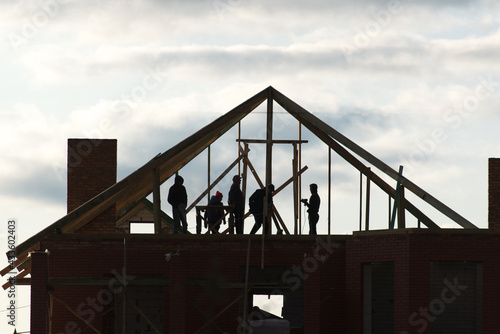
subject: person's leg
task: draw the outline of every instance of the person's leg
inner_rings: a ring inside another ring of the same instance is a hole
[[[236,234],[243,234],[243,209],[241,208],[239,208],[235,210],[234,215],[235,226],[236,230]]]
[[[185,204],[179,204],[179,211],[180,219],[182,223],[183,227],[183,233],[186,234],[187,234],[187,223],[185,210],[186,208]]]
[[[173,234],[177,234],[178,233],[180,216],[179,209],[175,206],[173,206],[172,209],[173,219],[174,223],[173,230]]]
[[[313,215],[309,215],[310,233],[308,234],[313,235],[317,235],[317,233],[316,226],[319,219],[319,215],[315,214],[311,214]]]
[[[251,234],[255,234],[260,228],[262,224],[263,215],[254,215],[255,223],[250,233]]]

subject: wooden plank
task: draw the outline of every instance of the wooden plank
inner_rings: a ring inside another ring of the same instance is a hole
[[[29,267],[23,270],[17,275],[16,276],[16,280],[19,279],[23,278],[27,275],[31,273],[31,267]]]
[[[31,285],[31,279],[30,277],[28,278],[22,278],[16,279],[15,284],[17,286],[22,286],[20,285],[26,286]],[[8,282],[2,285],[3,290],[4,290],[8,289],[11,285],[9,281]]]
[[[232,162],[229,167],[226,168],[212,184],[210,184],[208,188],[200,194],[200,196],[192,202],[190,206],[186,209],[186,213],[188,212],[200,202],[206,194],[208,194],[210,190],[218,184],[246,155],[246,151],[244,153]]]
[[[282,191],[283,189],[291,183],[292,183],[295,177],[293,176],[288,179],[280,186],[277,188],[275,190],[273,194],[275,195]],[[308,168],[308,166],[304,166],[304,167],[300,169],[297,173],[299,176],[303,174]]]
[[[403,166],[399,166],[399,174],[396,186],[396,192],[394,198],[395,198],[391,221],[389,227],[389,229],[394,229],[397,211],[404,210],[399,204],[400,204],[400,195],[399,197],[401,186],[401,182],[403,170]]]
[[[15,260],[12,265],[10,264],[1,270],[0,275],[3,276],[8,273],[13,269],[20,265],[21,263],[25,262],[28,257],[29,257],[29,253],[36,249],[38,249],[38,244],[36,244],[31,247],[22,253],[17,255]]]
[[[328,148],[328,212],[327,216],[328,226],[328,235],[331,235],[331,162],[332,164],[331,155],[331,148]]]
[[[285,232],[286,235],[290,235],[290,233],[287,228],[282,218],[274,205],[273,203],[273,218],[275,221],[276,224],[276,220],[280,222],[279,223],[282,228]]]
[[[270,184],[272,184],[272,150],[273,128],[273,106],[272,89],[268,90],[267,107],[266,134],[265,176],[265,190],[263,210],[262,227],[261,267],[262,270],[264,268],[265,242],[265,237],[266,233],[272,234],[272,228],[271,219],[268,219],[270,212],[269,213],[268,202],[269,193],[267,189]]]
[[[369,229],[369,225],[370,207],[370,180],[367,176],[366,187],[366,198],[365,203],[366,201],[365,214],[365,230],[368,231]]]
[[[398,228],[406,228],[405,211],[403,207],[399,207],[401,208],[398,208]],[[404,192],[405,188],[402,186],[400,190],[399,197],[399,203],[402,203],[405,196],[404,197]]]
[[[395,180],[397,180],[398,173],[393,169],[377,158],[353,142],[297,104],[273,88],[273,96],[274,100],[316,135],[322,133],[334,139],[365,160]],[[403,176],[402,184],[409,190],[448,217],[459,225],[465,228],[472,228],[477,229],[477,227],[473,224],[415,184]]]
[[[298,211],[299,215],[298,224],[298,234],[301,234],[302,228],[302,213],[301,215],[302,206],[298,204]],[[301,157],[302,150],[302,146],[299,142],[298,149],[298,167],[300,170],[302,162]],[[298,198],[301,199],[302,190],[301,185],[302,185],[301,180],[301,176],[299,173],[298,180]],[[299,120],[298,125],[298,141],[302,140],[302,126]]]
[[[207,203],[210,199],[210,193],[209,189],[211,189],[211,184],[210,180],[211,172],[211,147],[210,144],[207,148]],[[189,208],[186,212],[186,213],[189,212]]]
[[[247,156],[246,158],[245,156],[244,160],[250,171],[254,177],[256,181],[261,189],[265,187],[263,183],[257,173],[253,165]]]
[[[308,140],[278,140],[272,139],[271,142],[273,144],[297,144],[308,143]],[[268,141],[263,139],[237,139],[236,141],[238,142],[258,144],[267,144]]]
[[[297,231],[298,229],[298,223],[300,200],[298,192],[298,180],[299,176],[298,171],[298,151],[297,146],[295,143],[293,146],[293,157],[292,161],[293,179],[293,208],[294,217],[293,215],[294,221],[294,235],[298,235]]]
[[[247,179],[248,167],[247,163],[245,159],[243,159],[243,166],[242,181],[241,188],[243,195],[244,203],[243,208],[243,212],[245,209],[246,204],[245,200],[246,198],[247,184]],[[249,148],[248,144],[244,144],[244,151],[249,152]],[[242,231],[244,231],[244,227],[245,217],[243,218],[242,227]],[[241,145],[238,144],[238,147],[239,145],[241,150]]]
[[[267,105],[266,135],[266,154],[265,167],[266,165],[265,174],[265,186],[266,188],[273,183],[272,176],[272,167],[273,129],[273,103],[272,92],[271,88],[268,92]],[[266,219],[270,213],[268,206],[268,193],[266,190],[264,197],[264,207],[263,224],[265,225],[271,219]],[[272,227],[270,223],[267,228],[269,234],[272,234]],[[265,234],[265,229],[263,229],[263,234]],[[264,242],[263,245],[264,248]]]
[[[256,181],[259,185],[261,189],[265,187],[261,180],[247,156],[244,160],[245,161],[245,165],[249,167],[251,171],[254,176]],[[294,175],[287,180],[273,192],[273,197],[275,196],[294,180]],[[288,236],[290,234],[288,230],[284,224],[281,219],[281,221],[280,222],[283,228],[283,229],[286,233]],[[308,166],[305,166],[297,173],[299,176],[303,173],[308,169]],[[273,204],[273,210],[276,215],[279,216],[279,212]]]
[[[359,185],[360,183],[359,190],[359,231],[362,231],[362,205],[363,199],[362,194],[363,186],[362,188],[363,177],[363,173],[360,172]]]

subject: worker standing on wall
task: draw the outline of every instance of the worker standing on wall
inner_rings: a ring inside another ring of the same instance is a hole
[[[320,198],[317,192],[318,188],[317,184],[312,183],[314,184],[310,184],[310,189],[311,195],[309,201],[306,199],[300,199],[303,204],[308,207],[309,223],[310,228],[309,233],[311,235],[317,235],[316,225],[319,220],[319,216]]]
[[[233,180],[233,184],[231,186],[228,196],[228,205],[232,206],[233,208],[234,221],[236,229],[236,234],[243,234],[243,226],[244,204],[244,197],[242,192],[240,188],[241,177],[239,175],[235,175],[232,180]]]
[[[170,187],[168,196],[167,200],[172,206],[172,211],[173,215],[174,225],[173,233],[177,234],[180,227],[180,222],[182,222],[183,228],[183,233],[187,235],[186,205],[187,207],[187,193],[185,188],[183,184],[184,180],[180,175],[176,175],[174,184]]]
[[[260,228],[263,223],[264,225],[264,233],[267,234],[269,230],[269,225],[271,220],[270,215],[271,209],[273,204],[272,195],[275,189],[273,184],[269,184],[267,188],[267,196],[268,202],[267,206],[268,210],[268,214],[266,216],[266,221],[264,221],[264,202],[266,195],[266,188],[258,189],[255,191],[249,199],[250,212],[254,215],[255,223],[250,233],[251,234],[255,234]]]

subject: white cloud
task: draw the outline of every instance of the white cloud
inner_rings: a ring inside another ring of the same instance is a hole
[[[391,1],[219,1],[98,1],[26,0],[15,3],[0,2],[0,17],[2,73],[2,100],[0,104],[0,150],[3,160],[0,172],[2,206],[0,212],[20,219],[29,231],[46,226],[65,213],[64,184],[53,169],[54,163],[64,177],[67,138],[88,136],[118,138],[119,178],[124,177],[157,154],[164,151],[268,86],[272,86],[396,169],[402,163],[415,182],[475,223],[486,224],[487,158],[498,153],[497,123],[500,100],[500,72],[496,50],[500,39],[499,18],[494,15],[500,7],[495,1],[401,1],[398,9],[391,8]],[[334,233],[348,233],[358,227],[359,173],[335,154],[333,160]],[[305,184],[321,179],[320,191],[323,199],[326,195],[327,148],[303,128],[303,135],[311,141],[304,145],[303,162],[311,168],[304,176]],[[253,138],[261,134],[265,105],[243,122],[242,137]],[[278,113],[276,137],[297,139],[297,122]],[[229,150],[214,145],[214,151],[225,161],[217,161],[217,171],[233,158],[233,140],[226,140]],[[282,177],[286,177],[291,167],[289,151],[276,151],[276,168],[284,170]],[[199,174],[190,181],[194,193],[207,178]],[[434,131],[440,129],[447,138],[439,142],[433,138]],[[385,202],[381,218],[374,226],[386,227]],[[206,157],[201,157],[184,171],[196,170]],[[346,51],[345,45],[351,46],[352,55]],[[286,205],[286,196],[277,200]],[[284,111],[275,104],[277,113]]]

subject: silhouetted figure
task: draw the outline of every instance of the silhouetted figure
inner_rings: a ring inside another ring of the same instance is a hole
[[[213,234],[218,234],[219,232],[220,224],[215,227],[214,226],[222,217],[225,224],[224,215],[224,208],[207,208],[205,214],[205,219],[208,224],[208,228],[212,231]],[[215,195],[211,197],[208,203],[208,206],[222,206],[223,204],[222,202],[223,194],[218,191],[216,191]]]
[[[168,196],[167,200],[172,206],[174,224],[174,228],[173,233],[177,235],[180,225],[181,220],[183,227],[183,233],[187,234],[187,227],[186,212],[185,212],[187,204],[187,193],[185,188],[183,185],[184,180],[180,175],[176,175],[174,184],[170,187]]]
[[[240,186],[241,179],[239,175],[235,175],[232,180],[233,180],[228,196],[228,204],[233,207],[234,222],[237,234],[243,234],[243,226],[244,204],[244,197],[242,192]]]
[[[270,217],[270,210],[269,210],[272,206],[273,201],[272,198],[272,194],[274,190],[274,185],[270,184],[267,188],[267,195],[268,201],[267,206],[269,214],[266,215],[266,221],[264,222],[264,217],[263,213],[264,209],[264,201],[266,194],[266,188],[256,190],[249,199],[250,212],[254,215],[255,223],[250,233],[251,234],[255,234],[260,228],[263,223],[264,223],[264,233],[268,233],[269,229]]]
[[[312,183],[314,184],[310,184],[310,189],[311,195],[309,201],[305,199],[300,200],[304,203],[304,205],[308,207],[309,225],[310,228],[309,233],[311,235],[317,235],[316,227],[319,217],[320,198],[317,192],[317,184]]]

